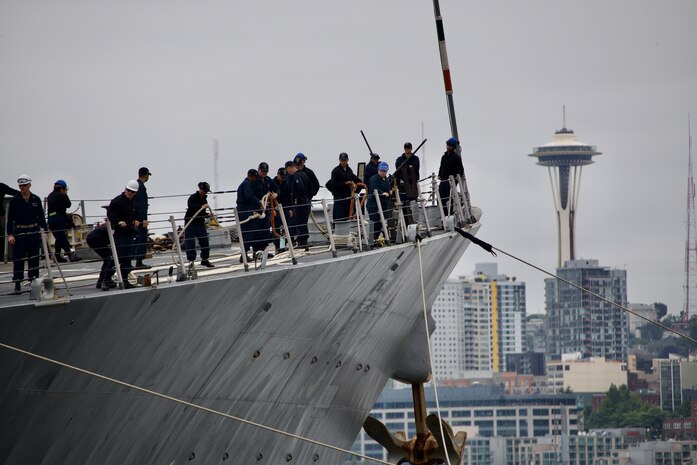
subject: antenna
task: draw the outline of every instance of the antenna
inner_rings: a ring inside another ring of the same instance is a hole
[[[565,129],[566,129],[566,125],[565,108],[565,104],[563,104],[563,121],[562,128]]]
[[[213,160],[214,190],[215,192],[219,191],[218,162],[219,164],[219,144],[217,139],[213,139]],[[216,211],[218,210],[217,195],[214,195],[214,210]]]
[[[682,314],[682,321],[687,324],[691,313],[694,314],[697,309],[697,292],[692,292],[692,288],[697,284],[697,242],[695,236],[697,233],[697,220],[695,212],[695,186],[693,174],[693,169],[691,149],[692,144],[690,115],[688,112],[688,169],[686,223],[685,267],[684,306]]]

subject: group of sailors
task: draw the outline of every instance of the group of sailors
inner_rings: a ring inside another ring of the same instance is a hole
[[[283,222],[279,220],[272,221],[275,202],[282,205],[289,236],[297,247],[308,247],[308,223],[313,198],[319,193],[320,183],[315,173],[306,165],[307,157],[301,152],[278,169],[275,178],[269,177],[269,163],[261,162],[256,169],[250,169],[237,190],[237,218],[241,227],[244,244],[254,252],[265,250],[272,241],[278,251],[284,250]],[[51,258],[59,262],[81,260],[71,248],[65,231],[75,226],[67,210],[71,205],[67,183],[61,179],[57,180],[47,200],[48,223],[44,214],[42,199],[31,192],[31,177],[22,174],[17,181],[19,191],[0,182],[0,194],[13,196],[9,203],[7,218],[7,241],[13,248],[13,279],[16,293],[20,293],[25,261],[28,265],[27,275],[29,279],[38,278],[41,243],[40,230],[49,229],[55,238],[55,251]],[[348,163],[350,158],[346,152],[339,153],[339,164],[332,170],[330,179],[325,185],[333,195],[333,222],[347,221],[351,215],[351,202],[354,194],[365,188],[367,192],[367,209],[376,239],[382,234],[378,203],[384,212],[390,199],[397,190],[403,203],[407,207],[419,197],[420,162],[410,142],[405,142],[403,153],[397,158],[393,175],[388,175],[389,165],[372,152],[362,179],[355,175]],[[122,193],[112,199],[107,208],[107,217],[112,230],[121,274],[125,288],[133,287],[126,278],[131,270],[151,268],[142,261],[147,253],[148,230],[148,198],[146,184],[152,174],[146,166],[138,170],[138,178],[127,182]],[[210,185],[203,180],[188,198],[185,216],[184,247],[189,263],[196,260],[195,242],[198,241],[202,267],[215,267],[210,261],[210,246],[205,221],[213,215],[207,201],[207,194],[211,192]],[[113,277],[116,271],[107,225],[103,224],[94,228],[87,236],[87,244],[104,260],[96,287],[106,290],[116,287]],[[460,142],[451,137],[446,142],[446,151],[442,157],[439,172],[441,198],[448,199],[450,194],[449,176],[464,175],[462,160],[456,149]],[[413,220],[410,208],[404,208],[406,223],[411,224]]]
[[[287,161],[284,166],[279,168],[274,178],[269,177],[269,165],[262,161],[257,168],[248,170],[246,178],[237,189],[237,212],[245,245],[254,252],[266,249],[271,242],[275,242],[276,250],[283,250],[281,221],[276,219],[272,226],[272,207],[274,200],[281,204],[292,241],[298,247],[307,247],[309,234],[307,225],[313,198],[319,191],[320,183],[314,172],[306,166],[307,158],[303,153],[298,153],[293,160]],[[395,191],[400,193],[406,224],[414,223],[412,207],[419,196],[420,159],[413,151],[412,142],[405,142],[403,152],[396,160],[394,173],[390,176],[388,163],[381,161],[379,153],[371,153],[369,162],[365,166],[363,179],[356,175],[349,165],[349,156],[345,151],[339,154],[339,164],[333,169],[325,187],[332,193],[333,201],[332,217],[334,222],[347,221],[352,215],[352,204],[355,195],[363,189],[367,196],[366,208],[373,227],[373,235],[376,240],[383,234],[379,211],[386,211]],[[440,180],[439,193],[445,204],[450,195],[449,176],[465,175],[462,160],[456,149],[460,143],[454,138],[446,140],[446,151],[442,157],[438,176]]]

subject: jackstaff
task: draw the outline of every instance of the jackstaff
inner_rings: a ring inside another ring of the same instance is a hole
[[[434,10],[437,32],[440,57],[446,94],[452,136],[459,140],[453,98],[452,96],[453,92],[446,47],[444,29],[438,0],[434,0]]]

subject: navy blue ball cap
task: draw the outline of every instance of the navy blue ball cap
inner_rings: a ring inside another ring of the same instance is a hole
[[[339,154],[339,160],[348,160],[349,158],[347,153],[345,152],[343,152]]]
[[[250,176],[258,176],[258,173],[256,169],[249,169],[247,175]]]
[[[269,169],[269,165],[265,162],[261,162],[258,167],[258,170],[263,170],[268,171]]]
[[[152,175],[152,174],[147,167],[141,167],[138,172],[138,175],[141,176],[148,175]]]
[[[373,160],[378,160],[380,159],[380,155],[376,153],[371,153],[370,159]]]
[[[453,137],[450,137],[446,142],[446,144],[447,146],[456,147],[459,143],[457,139]]]
[[[288,161],[286,161],[284,166],[286,167],[284,168],[287,168],[294,165],[294,161],[290,160]]]
[[[303,158],[300,156],[296,156],[293,161],[293,164],[296,165],[302,165],[304,158]]]
[[[307,157],[302,153],[297,153],[295,158],[299,158],[298,157],[302,160],[307,160]]]

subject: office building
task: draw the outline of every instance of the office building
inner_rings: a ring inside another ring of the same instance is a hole
[[[517,354],[526,352],[525,336],[526,332],[525,283],[498,273],[497,265],[492,263],[476,264],[474,276],[451,279],[447,281],[432,308],[432,314],[437,326],[432,337],[432,346],[434,362],[434,374],[437,379],[456,379],[496,372],[505,371],[507,354]]]
[[[627,313],[616,306],[557,279],[549,278],[545,280],[545,296],[548,334],[546,351],[548,360],[560,360],[562,354],[580,352],[584,358],[597,357],[627,362],[628,322]],[[623,307],[627,306],[627,283],[625,270],[615,269],[600,266],[597,260],[572,260],[566,262],[563,267],[557,269],[557,275],[562,278]]]

